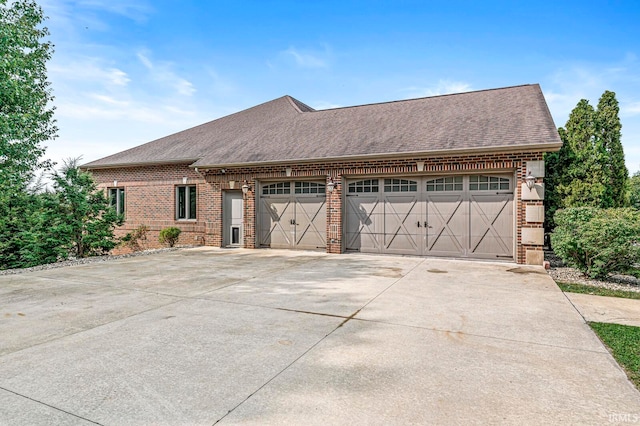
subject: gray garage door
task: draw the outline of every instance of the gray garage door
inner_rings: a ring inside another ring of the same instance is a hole
[[[386,253],[503,259],[513,259],[514,233],[513,208],[513,175],[472,175],[402,179],[396,178],[376,178],[347,181],[346,204],[346,249],[374,253]]]
[[[298,182],[284,182],[266,183],[262,185],[260,193],[258,213],[258,242],[260,247],[301,249],[318,249],[326,247],[326,203],[325,184],[320,182],[302,181]]]

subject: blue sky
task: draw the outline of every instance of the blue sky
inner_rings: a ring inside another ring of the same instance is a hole
[[[287,94],[318,109],[535,83],[540,83],[557,126],[564,125],[572,108],[584,97],[594,106],[605,89],[615,91],[620,102],[623,140],[628,168],[632,173],[640,169],[640,2],[634,1],[399,1],[287,1],[39,0],[45,12],[55,52],[49,67],[60,137],[48,144],[47,156],[56,161],[82,155],[87,162]]]

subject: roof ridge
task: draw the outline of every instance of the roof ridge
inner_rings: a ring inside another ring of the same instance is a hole
[[[437,98],[471,94],[476,93],[495,91],[522,87],[535,86],[539,87],[539,83],[531,83],[529,84],[525,84],[495,88],[475,90],[464,92],[460,92],[421,97],[396,100],[381,102],[377,102],[355,105],[331,108],[317,110],[313,110],[316,112],[331,111],[345,109],[362,107],[397,103]]]
[[[288,95],[283,96],[293,105],[295,109],[302,113],[308,112],[312,112],[317,111],[313,108],[293,97]]]

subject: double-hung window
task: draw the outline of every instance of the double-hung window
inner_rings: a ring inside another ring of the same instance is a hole
[[[176,187],[176,218],[180,220],[192,219],[196,219],[197,204],[196,187],[194,184],[189,186],[180,186]]]
[[[125,192],[124,188],[109,188],[108,190],[109,202],[110,206],[115,209],[116,213],[123,215],[125,211]]]

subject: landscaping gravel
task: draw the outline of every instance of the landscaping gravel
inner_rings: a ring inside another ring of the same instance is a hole
[[[149,255],[164,252],[176,251],[185,248],[189,248],[194,246],[182,246],[178,247],[157,249],[147,250],[125,254],[117,255],[109,255],[95,256],[78,259],[72,259],[26,268],[14,269],[0,270],[0,275],[11,275],[34,271],[48,270],[62,267],[79,265],[99,262],[103,262],[118,259]]]
[[[577,269],[566,266],[559,257],[555,255],[552,251],[545,251],[545,259],[549,261],[551,266],[548,272],[551,277],[557,282],[570,283],[574,283],[617,290],[640,292],[640,279],[631,276],[623,275],[611,275],[606,280],[597,280],[589,278]]]

